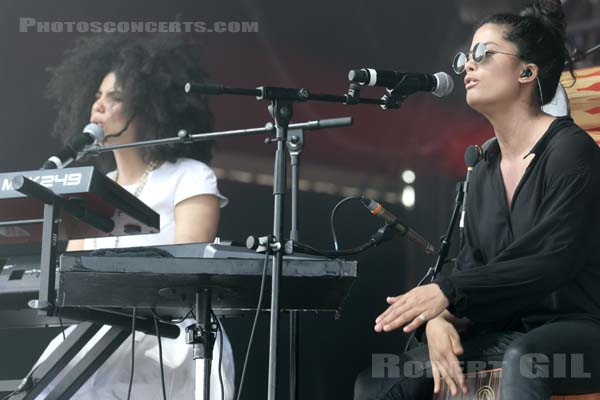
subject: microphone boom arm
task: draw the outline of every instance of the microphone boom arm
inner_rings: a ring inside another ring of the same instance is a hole
[[[340,95],[317,93],[313,93],[307,89],[303,88],[292,88],[272,87],[262,86],[255,89],[228,87],[218,84],[203,84],[187,82],[184,87],[185,92],[189,94],[217,95],[228,94],[232,95],[253,96],[260,100],[276,100],[274,99],[301,101],[317,101],[339,103],[348,105],[365,104],[378,105],[385,109],[398,108],[405,97],[393,91],[379,99],[371,98],[360,98],[360,85],[351,82],[348,91],[345,95]]]

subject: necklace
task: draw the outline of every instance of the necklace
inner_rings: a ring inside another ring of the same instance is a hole
[[[136,189],[133,194],[138,199],[143,190],[147,182],[149,174],[156,168],[157,162],[153,160],[148,165],[144,173],[140,179],[139,183]],[[119,241],[120,236],[115,236],[115,241],[112,247],[114,248],[118,247]],[[118,183],[119,171],[117,169],[113,180]],[[94,238],[93,241],[94,248],[97,249],[98,247],[96,238]]]

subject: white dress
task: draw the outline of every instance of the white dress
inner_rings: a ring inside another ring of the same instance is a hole
[[[229,201],[218,191],[216,175],[205,163],[190,159],[180,159],[175,163],[165,162],[157,169],[149,173],[146,183],[139,197],[146,204],[160,214],[160,234],[140,235],[120,237],[116,246],[116,238],[85,239],[84,249],[144,246],[163,244],[173,244],[175,240],[175,221],[174,216],[175,206],[180,202],[196,195],[211,194],[219,197],[221,208]],[[104,400],[126,399],[129,384],[131,357],[131,335],[85,383],[72,398],[79,400],[87,399]],[[194,321],[187,320],[180,324],[182,334],[176,339],[162,338],[162,345],[165,382],[167,399],[193,399],[195,387],[195,368],[192,356],[192,346],[185,343],[184,329]],[[159,362],[158,343],[156,336],[135,332],[135,366],[131,399],[162,400],[162,393]],[[224,388],[224,398],[229,400],[234,398],[234,365],[231,345],[225,333],[222,339],[220,333],[214,346],[211,379],[211,399],[222,399],[219,378],[219,348],[223,339],[222,373]],[[61,334],[53,340],[38,360],[38,364],[47,358],[63,339]],[[74,360],[80,359],[99,338],[108,330],[110,326],[104,326]],[[42,400],[54,385],[52,384],[36,398]],[[137,188],[137,184],[123,187],[133,194]],[[66,329],[67,334],[71,333],[75,326]],[[113,171],[108,176],[114,177]]]

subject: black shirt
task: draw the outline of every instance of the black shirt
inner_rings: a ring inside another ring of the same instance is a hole
[[[473,170],[466,202],[465,243],[457,258],[454,269],[450,274],[437,276],[436,281],[450,301],[449,310],[458,317],[467,317],[475,322],[505,327],[518,321],[525,330],[557,317],[582,316],[600,320],[600,149],[591,137],[567,116],[555,120],[529,153],[535,154],[515,191],[510,209],[507,203],[500,167],[501,154],[497,141],[492,142],[484,159]]]

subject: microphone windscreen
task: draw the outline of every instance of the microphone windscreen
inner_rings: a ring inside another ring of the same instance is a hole
[[[437,84],[435,90],[432,91],[433,94],[438,97],[444,97],[448,95],[453,91],[454,87],[454,82],[452,77],[447,73],[443,72],[439,72],[434,74],[435,79],[436,77]]]
[[[471,145],[466,149],[464,157],[465,159],[465,163],[467,167],[474,167],[477,163],[483,159],[483,151],[480,146],[476,145]]]
[[[94,123],[89,123],[84,127],[83,132],[89,135],[94,139],[94,143],[95,143],[99,144],[103,142],[104,138],[104,131],[102,127],[101,126]]]

